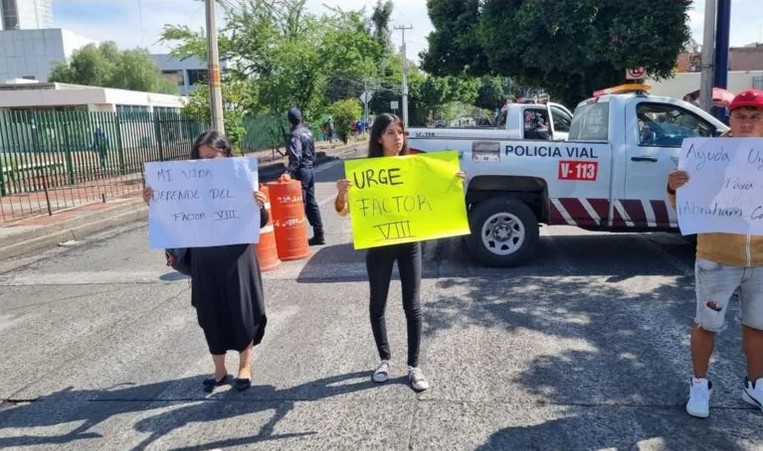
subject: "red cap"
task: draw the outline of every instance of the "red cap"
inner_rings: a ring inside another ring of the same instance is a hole
[[[736,95],[730,104],[729,109],[730,112],[741,107],[750,107],[763,109],[763,90],[747,89]]]

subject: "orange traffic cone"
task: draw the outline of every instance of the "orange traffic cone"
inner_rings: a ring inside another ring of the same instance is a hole
[[[278,257],[276,242],[273,223],[273,216],[271,212],[271,206],[269,192],[268,188],[260,183],[260,190],[268,199],[265,204],[265,208],[269,214],[269,219],[265,227],[261,228],[259,241],[256,246],[256,253],[258,257],[260,266],[260,270],[264,272],[277,268],[281,263]]]
[[[277,248],[278,257],[284,261],[301,259],[310,256],[311,252],[309,248],[307,230],[305,226],[306,219],[300,181],[280,179],[278,181],[269,183],[267,186],[271,195],[272,215]]]

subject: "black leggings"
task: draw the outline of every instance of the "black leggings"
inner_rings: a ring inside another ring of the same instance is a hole
[[[369,249],[366,256],[366,263],[370,289],[370,319],[373,333],[381,360],[390,360],[390,351],[387,336],[385,317],[385,310],[394,262],[397,260],[401,283],[403,306],[407,324],[408,346],[408,365],[414,367],[418,366],[418,357],[421,339],[422,327],[422,317],[420,303],[420,285],[422,273],[421,243],[416,242]]]

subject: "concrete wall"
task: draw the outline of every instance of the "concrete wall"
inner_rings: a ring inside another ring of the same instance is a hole
[[[147,106],[151,108],[155,106],[177,108],[182,108],[185,100],[181,97],[167,94],[159,94],[108,88],[90,87],[60,84],[55,84],[56,89],[50,89],[52,85],[47,84],[43,86],[26,85],[17,89],[0,89],[0,108],[24,108],[85,105],[93,105],[94,111],[115,111],[115,105],[134,105]]]
[[[56,62],[65,62],[74,50],[92,42],[69,31],[60,29],[45,29],[41,30],[12,30],[0,31],[0,83],[10,79],[28,77],[33,77],[40,81],[47,81],[50,72]]]
[[[650,93],[655,95],[671,97],[681,99],[687,94],[700,89],[700,81],[701,73],[697,72],[690,72],[686,73],[679,73],[673,78],[661,81],[647,80],[646,83],[652,86]],[[763,71],[735,71],[728,74],[728,90],[735,94],[745,89],[754,88],[753,81],[754,77],[763,77]]]

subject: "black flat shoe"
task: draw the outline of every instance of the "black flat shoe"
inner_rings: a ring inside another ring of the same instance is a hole
[[[244,391],[250,388],[251,386],[251,379],[247,378],[247,379],[236,378],[234,384],[234,389],[238,391]]]
[[[204,379],[202,383],[204,392],[209,393],[213,392],[215,387],[218,387],[227,384],[229,384],[232,377],[230,374],[228,374],[221,379],[217,381],[214,377],[210,378]]]

